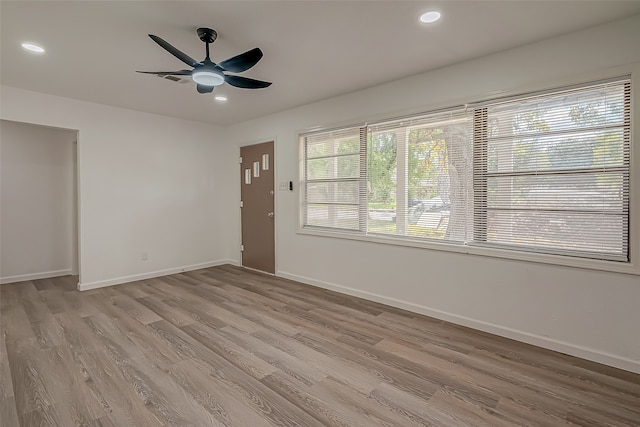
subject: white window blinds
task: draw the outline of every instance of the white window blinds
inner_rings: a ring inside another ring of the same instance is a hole
[[[629,183],[630,161],[630,81],[623,80],[544,94],[476,108],[474,114],[474,240],[478,243],[534,251],[624,261],[628,261]]]
[[[309,226],[343,230],[359,231],[363,226],[363,203],[366,186],[364,181],[366,170],[362,163],[364,158],[362,145],[361,128],[351,128],[303,136],[304,152],[304,225]]]
[[[368,224],[367,232],[371,234],[386,234],[416,238],[445,240],[463,242],[467,240],[471,229],[472,209],[472,166],[471,121],[463,108],[455,110],[425,115],[382,123],[369,126],[367,153]]]

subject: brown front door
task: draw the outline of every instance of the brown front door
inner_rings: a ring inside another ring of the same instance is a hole
[[[268,142],[251,146],[241,147],[241,225],[243,250],[242,254],[242,266],[270,273],[275,273],[274,209],[274,142]]]

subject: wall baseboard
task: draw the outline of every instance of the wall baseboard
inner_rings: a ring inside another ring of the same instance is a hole
[[[43,279],[62,276],[71,275],[73,271],[70,269],[64,269],[66,270],[61,270],[45,272],[28,274],[13,276],[4,277],[0,278],[0,284],[6,284],[24,281],[27,281]]]
[[[314,286],[388,305],[441,320],[522,342],[573,356],[628,371],[640,374],[640,361],[630,359],[569,343],[530,333],[454,314],[393,298],[327,282],[320,281],[307,277],[280,271],[277,271],[277,276],[293,280]]]
[[[236,264],[236,261],[225,259],[213,261],[168,269],[126,276],[110,279],[85,283],[78,283],[78,290],[83,291],[105,287],[153,278],[174,274],[217,266],[225,264]]]

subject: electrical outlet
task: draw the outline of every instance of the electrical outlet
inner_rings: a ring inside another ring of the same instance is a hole
[[[142,252],[141,256],[141,260],[145,261],[148,260],[148,254],[149,256],[148,252],[144,251],[146,252]]]

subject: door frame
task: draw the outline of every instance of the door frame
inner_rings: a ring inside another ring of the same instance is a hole
[[[274,152],[272,162],[274,177],[274,263],[274,276],[279,276],[278,238],[278,188],[278,168],[276,167],[278,154],[278,144],[277,137],[274,136],[270,138],[262,138],[242,143],[238,146],[237,153],[237,160],[241,157],[241,148],[266,143],[273,142],[273,146]],[[268,275],[272,275],[271,273],[255,270],[242,264],[242,253],[241,249],[242,241],[242,216],[240,204],[241,200],[241,183],[237,178],[238,174],[236,173],[236,178],[238,193],[237,204],[239,217],[237,247],[238,248],[239,260],[238,264],[243,268],[260,272]],[[242,166],[238,161],[238,166],[242,173]]]

